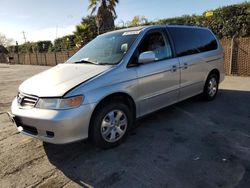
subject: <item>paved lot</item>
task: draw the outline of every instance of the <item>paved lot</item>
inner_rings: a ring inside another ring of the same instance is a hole
[[[138,126],[128,138],[126,142],[117,148],[109,150],[99,150],[86,141],[62,146],[46,144],[42,142],[19,134],[5,115],[0,116],[0,187],[80,187],[90,186],[99,187],[145,187],[192,188],[199,187],[203,188],[212,187],[249,187],[250,183],[250,78],[234,77],[227,77],[221,86],[217,99],[211,102],[204,102],[198,96],[157,112],[138,121]],[[28,77],[43,70],[48,67],[30,66],[16,66],[0,65],[0,111],[9,110],[11,102],[17,92],[18,85]]]

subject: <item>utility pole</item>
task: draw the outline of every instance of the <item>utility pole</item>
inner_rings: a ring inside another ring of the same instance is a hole
[[[58,25],[56,25],[56,38],[54,39],[57,39],[58,33]]]
[[[28,55],[29,59],[29,64],[31,64],[31,59],[29,51],[27,44],[26,35],[25,37],[25,33],[26,32],[22,31],[23,36],[25,44],[24,42],[26,50],[26,54],[27,52],[29,56]],[[25,59],[26,59],[26,58],[25,57]],[[24,63],[25,65],[25,62]]]
[[[23,30],[22,32],[24,39],[25,44],[27,42],[26,39],[25,32]]]

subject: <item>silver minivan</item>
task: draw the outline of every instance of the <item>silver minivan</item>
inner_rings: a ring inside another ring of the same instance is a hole
[[[206,100],[212,100],[216,97],[219,83],[224,79],[223,62],[223,50],[219,42],[209,29],[202,27],[178,25],[169,25],[165,26],[150,26],[131,28],[110,32],[97,37],[82,48],[66,62],[34,76],[25,81],[20,85],[18,93],[12,104],[10,116],[20,132],[47,142],[57,144],[63,144],[89,138],[99,147],[108,148],[118,145],[125,139],[135,119],[198,94],[202,94]]]

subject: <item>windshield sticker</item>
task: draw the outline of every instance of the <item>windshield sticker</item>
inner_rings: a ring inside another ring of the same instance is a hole
[[[123,36],[128,35],[136,35],[140,33],[140,31],[128,31],[130,32],[125,32],[124,31]]]

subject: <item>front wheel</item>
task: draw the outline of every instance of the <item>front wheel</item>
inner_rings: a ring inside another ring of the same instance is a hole
[[[94,115],[91,126],[91,137],[93,141],[98,147],[105,148],[105,149],[114,147],[118,145],[124,140],[127,135],[128,131],[131,126],[132,122],[132,117],[133,117],[129,109],[125,104],[117,102],[118,103],[113,103],[101,106]]]
[[[219,81],[219,79],[217,75],[216,74],[213,74],[209,75],[207,79],[204,87],[203,94],[204,99],[209,101],[213,100],[216,96],[218,91]]]

